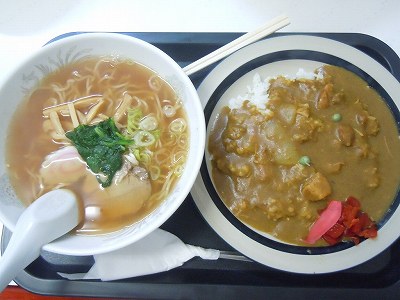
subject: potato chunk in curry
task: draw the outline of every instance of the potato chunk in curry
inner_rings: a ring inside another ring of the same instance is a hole
[[[280,76],[270,80],[266,110],[257,108],[249,99],[239,108],[224,107],[212,125],[208,146],[208,150],[212,158],[212,179],[218,193],[228,208],[242,221],[257,229],[271,234],[282,241],[298,245],[305,245],[303,241],[321,209],[325,208],[329,199],[342,200],[353,195],[362,201],[362,209],[376,221],[384,215],[397,191],[400,175],[400,145],[397,128],[392,115],[382,98],[359,77],[339,67],[326,65],[321,68],[322,78],[310,79],[290,79]],[[310,163],[302,164],[299,160],[303,155],[310,159]]]

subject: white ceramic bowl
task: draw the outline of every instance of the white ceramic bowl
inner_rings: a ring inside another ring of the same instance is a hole
[[[5,165],[5,141],[10,120],[18,104],[23,100],[25,96],[47,72],[57,69],[61,65],[66,64],[76,59],[87,55],[108,56],[116,56],[129,59],[140,63],[150,68],[156,72],[172,86],[181,98],[188,116],[190,135],[189,153],[186,167],[179,181],[172,192],[154,212],[140,222],[119,231],[107,234],[90,236],[69,234],[45,246],[43,250],[68,255],[92,255],[107,252],[118,249],[133,243],[151,232],[162,224],[177,210],[188,194],[195,180],[204,154],[205,132],[204,114],[196,91],[191,81],[175,61],[159,49],[141,40],[120,34],[104,33],[89,33],[71,36],[51,43],[43,47],[17,67],[0,89],[0,139],[1,143],[0,152],[2,159],[0,163],[0,220],[9,230],[13,231],[19,216],[24,208],[16,196],[9,182]]]

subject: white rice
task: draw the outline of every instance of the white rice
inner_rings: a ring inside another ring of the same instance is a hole
[[[268,91],[269,87],[269,83],[271,79],[277,78],[277,76],[273,77],[269,76],[265,78],[263,80],[258,72],[253,77],[252,86],[248,85],[247,87],[247,91],[244,95],[239,95],[235,98],[231,98],[228,105],[230,109],[240,108],[245,100],[249,100],[253,104],[257,106],[261,110],[267,110],[266,105],[269,99]],[[312,80],[316,79],[319,80],[323,78],[323,75],[321,71],[317,73],[312,72],[308,72],[301,68],[300,68],[295,75],[282,75],[286,78],[291,80],[302,79],[308,79]]]
[[[260,74],[256,73],[253,78],[252,82],[252,86],[248,85],[247,88],[247,92],[243,95],[239,95],[235,98],[229,99],[229,107],[232,109],[236,108],[240,108],[245,100],[248,100],[255,105],[260,109],[265,110],[266,108],[265,106],[268,100],[269,96],[268,97],[269,81],[273,78],[269,77],[262,80]]]

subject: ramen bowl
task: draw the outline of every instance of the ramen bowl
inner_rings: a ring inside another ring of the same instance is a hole
[[[197,90],[204,108],[207,130],[205,157],[199,174],[191,193],[197,206],[207,222],[224,240],[241,253],[255,261],[270,267],[288,272],[314,274],[334,272],[346,269],[365,263],[386,249],[399,238],[400,211],[398,207],[400,199],[398,190],[400,177],[397,168],[393,168],[394,173],[386,178],[384,173],[390,169],[393,162],[389,160],[387,166],[383,168],[382,183],[392,181],[390,191],[385,194],[388,199],[385,207],[381,209],[380,217],[375,218],[378,230],[377,237],[363,240],[357,245],[346,241],[333,245],[304,243],[312,225],[307,224],[307,229],[295,237],[299,239],[295,242],[286,240],[278,233],[295,232],[304,224],[298,223],[291,227],[286,225],[303,212],[295,213],[290,206],[278,206],[281,199],[288,199],[293,191],[288,189],[293,187],[291,179],[302,172],[286,172],[287,185],[282,184],[275,190],[266,191],[265,186],[271,186],[274,181],[279,179],[274,170],[269,178],[268,173],[281,158],[285,161],[291,156],[291,148],[283,143],[278,150],[267,152],[275,161],[262,161],[263,156],[255,157],[250,155],[261,153],[245,144],[248,140],[240,139],[241,132],[247,133],[236,123],[251,124],[246,128],[256,137],[260,132],[264,134],[259,145],[266,139],[272,140],[276,132],[280,133],[274,142],[279,143],[285,139],[285,131],[275,131],[281,123],[273,121],[276,116],[290,125],[290,120],[282,118],[288,114],[276,111],[250,115],[247,110],[241,108],[240,99],[251,100],[251,105],[266,103],[266,90],[265,79],[283,76],[291,79],[319,76],[313,71],[325,65],[331,65],[342,68],[362,78],[379,93],[390,116],[382,119],[391,119],[392,137],[397,143],[399,128],[400,86],[396,78],[379,63],[369,56],[350,46],[330,39],[303,35],[290,35],[270,38],[253,44],[239,50],[216,66],[207,76]],[[293,168],[318,168],[317,155],[311,151],[299,155],[307,155],[312,160],[302,165],[298,157],[292,162],[286,164]],[[253,220],[274,220],[275,212],[283,214],[284,218],[276,214],[276,231],[263,229]],[[361,172],[350,180],[350,192],[356,192],[356,188],[363,186],[356,181],[363,176],[360,163],[355,169]],[[257,160],[260,168],[265,165],[270,168],[265,172],[267,181],[262,181],[263,173],[258,171],[251,163]],[[221,111],[227,106],[238,109],[242,115],[230,114],[227,122],[226,111]],[[272,108],[279,107],[280,97],[275,97],[272,103]],[[259,128],[251,123],[251,119],[264,121]],[[294,203],[303,209],[303,203],[297,195]],[[352,194],[338,198],[327,198],[327,203],[331,200],[344,200]],[[227,155],[220,155],[224,147],[232,149]],[[304,185],[295,191],[303,192],[309,181],[303,181]],[[235,131],[226,131],[229,121]],[[367,186],[361,193],[373,193]],[[330,115],[325,124],[334,124]],[[283,82],[277,80],[275,86],[283,87]],[[316,220],[326,205],[316,212]],[[325,153],[322,147],[314,147],[318,152]],[[307,92],[308,87],[303,83],[298,84]],[[302,98],[298,94],[287,92],[290,96]],[[253,176],[260,180],[255,183],[250,183]],[[328,161],[329,157],[323,155],[321,162]],[[254,157],[254,161],[246,162],[246,157]],[[227,139],[231,137],[238,144],[232,143]],[[305,149],[305,143],[295,151]],[[350,120],[343,115],[343,123]],[[217,167],[224,171],[214,173]],[[327,170],[321,168],[321,173],[327,174]],[[397,151],[392,158],[399,158]],[[283,192],[281,196],[277,192],[278,188]],[[325,144],[334,146],[326,139]],[[373,209],[369,213],[374,214],[378,211]],[[252,208],[255,218],[251,220]],[[224,136],[223,145],[217,143],[222,140]],[[310,100],[307,105],[315,105]],[[216,128],[226,130],[216,132]],[[249,155],[245,147],[252,151]],[[232,157],[230,161],[226,162],[228,156]],[[353,102],[348,98],[348,105]],[[244,147],[234,149],[238,145]],[[341,179],[335,177],[337,183]]]
[[[123,226],[119,229],[97,234],[83,234],[71,233],[43,247],[44,250],[56,253],[70,255],[91,255],[109,252],[126,246],[142,238],[160,226],[177,210],[188,194],[194,182],[201,163],[204,152],[205,135],[204,114],[196,91],[190,80],[177,63],[166,54],[157,48],[141,40],[120,34],[102,33],[88,33],[75,35],[58,40],[44,46],[18,66],[5,82],[0,89],[1,108],[0,113],[0,123],[1,154],[2,160],[0,164],[0,220],[9,230],[13,231],[19,216],[26,206],[20,199],[15,191],[15,185],[9,176],[13,171],[6,162],[7,150],[7,136],[14,133],[8,131],[16,110],[21,108],[22,103],[40,83],[42,79],[66,66],[93,58],[110,58],[138,63],[155,73],[157,77],[166,82],[172,89],[177,97],[180,107],[184,111],[187,142],[187,147],[185,151],[185,162],[181,167],[176,181],[156,207],[128,226]],[[20,140],[21,149],[33,144],[37,141],[28,141]],[[28,118],[23,126],[28,133],[32,124]],[[161,135],[163,131],[162,127],[157,133]],[[24,160],[23,154],[20,161]],[[130,194],[135,195],[134,191]]]

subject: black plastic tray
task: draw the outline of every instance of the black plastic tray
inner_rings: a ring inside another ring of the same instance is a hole
[[[15,281],[21,287],[32,292],[45,295],[159,299],[188,298],[216,299],[220,298],[237,299],[262,299],[269,298],[290,299],[317,298],[329,299],[333,298],[350,299],[362,296],[383,299],[398,299],[400,295],[400,239],[388,249],[368,262],[348,270],[335,273],[319,275],[305,275],[289,273],[275,270],[254,262],[224,260],[210,261],[195,258],[178,268],[163,273],[109,282],[102,282],[98,280],[70,281],[60,277],[56,272],[75,273],[88,271],[94,262],[92,257],[74,257],[42,252],[41,256],[18,275]],[[122,33],[142,39],[155,45],[175,59],[182,67],[211,52],[241,35],[243,33]],[[203,219],[189,195],[177,212],[161,227],[179,236],[184,242],[200,246],[230,251],[235,251],[215,233]],[[381,63],[400,81],[400,60],[396,53],[382,41],[367,35],[355,33],[312,33],[311,35],[323,36],[346,43],[366,53]],[[190,77],[196,88],[215,64]],[[4,251],[11,235],[8,230],[4,228],[0,250]],[[51,41],[80,32],[60,35]],[[273,36],[296,33],[278,33]]]

